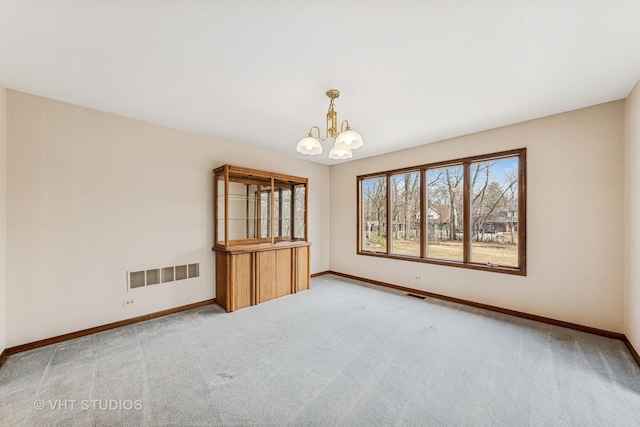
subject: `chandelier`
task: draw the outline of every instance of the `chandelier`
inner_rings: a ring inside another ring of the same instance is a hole
[[[352,157],[352,150],[361,147],[363,144],[361,136],[357,132],[352,131],[347,120],[344,120],[341,124],[339,133],[337,125],[338,123],[337,112],[334,107],[334,100],[340,96],[340,92],[336,89],[330,89],[325,93],[330,99],[329,108],[326,117],[326,131],[324,139],[321,136],[321,129],[317,126],[312,126],[307,136],[300,141],[297,146],[297,152],[309,155],[316,155],[322,153],[322,146],[320,141],[325,141],[330,137],[334,139],[334,144],[329,153],[329,157],[332,159],[344,160]],[[317,132],[317,138],[314,138],[313,133],[314,128]]]

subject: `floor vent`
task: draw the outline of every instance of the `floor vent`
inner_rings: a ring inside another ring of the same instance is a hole
[[[193,278],[199,277],[199,263],[195,263],[193,264],[189,264],[144,270],[129,271],[127,272],[128,280],[128,290],[149,286]]]
[[[426,297],[424,296],[408,293],[407,292],[407,296],[424,300]]]

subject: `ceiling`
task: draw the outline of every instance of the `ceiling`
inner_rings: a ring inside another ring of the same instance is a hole
[[[640,76],[640,0],[548,0],[422,1],[208,0],[0,0],[0,80],[6,87],[212,137],[257,146],[325,164],[338,163],[328,158],[329,141],[324,143],[324,154],[312,157],[297,154],[294,147],[313,125],[324,126],[328,88],[338,88],[342,93],[335,103],[339,120],[348,119],[353,129],[361,134],[366,145],[354,152],[354,160],[626,97]]]

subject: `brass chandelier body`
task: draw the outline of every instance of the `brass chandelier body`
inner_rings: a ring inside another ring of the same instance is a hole
[[[330,89],[325,93],[330,99],[328,111],[326,115],[326,121],[325,136],[321,137],[321,129],[317,126],[312,126],[309,131],[308,135],[299,142],[297,146],[297,151],[303,154],[312,155],[316,155],[322,153],[322,146],[319,141],[325,141],[330,137],[334,139],[334,147],[330,150],[329,157],[333,159],[337,159],[341,160],[351,158],[352,154],[351,150],[359,148],[363,145],[362,140],[359,134],[351,129],[347,120],[341,122],[340,131],[338,131],[338,119],[334,104],[334,100],[340,96],[340,92],[336,89]],[[312,135],[315,128],[317,134],[317,138]]]

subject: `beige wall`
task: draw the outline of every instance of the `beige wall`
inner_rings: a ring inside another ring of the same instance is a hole
[[[6,137],[6,88],[0,83],[0,354],[6,347],[5,342],[6,304],[5,306],[6,282],[6,148],[7,144]]]
[[[310,239],[312,243],[312,273],[327,270],[329,266],[329,182],[329,167],[235,144],[173,130],[69,104],[9,90],[7,101],[8,116],[7,277],[6,346],[10,347],[74,331],[208,299],[215,297],[212,216],[212,169],[225,163],[308,177],[310,181]],[[126,271],[167,266],[200,262],[200,278],[127,291]],[[135,299],[135,305],[123,309],[124,299]]]
[[[616,332],[623,332],[624,125],[624,101],[618,101],[440,142],[331,167],[331,270],[552,318]],[[528,273],[526,277],[356,255],[356,175],[512,149],[527,147],[527,181]]]
[[[625,235],[626,239],[625,278],[625,334],[636,350],[640,352],[640,82],[638,82],[626,100],[626,151],[625,155],[626,163],[626,226]]]

